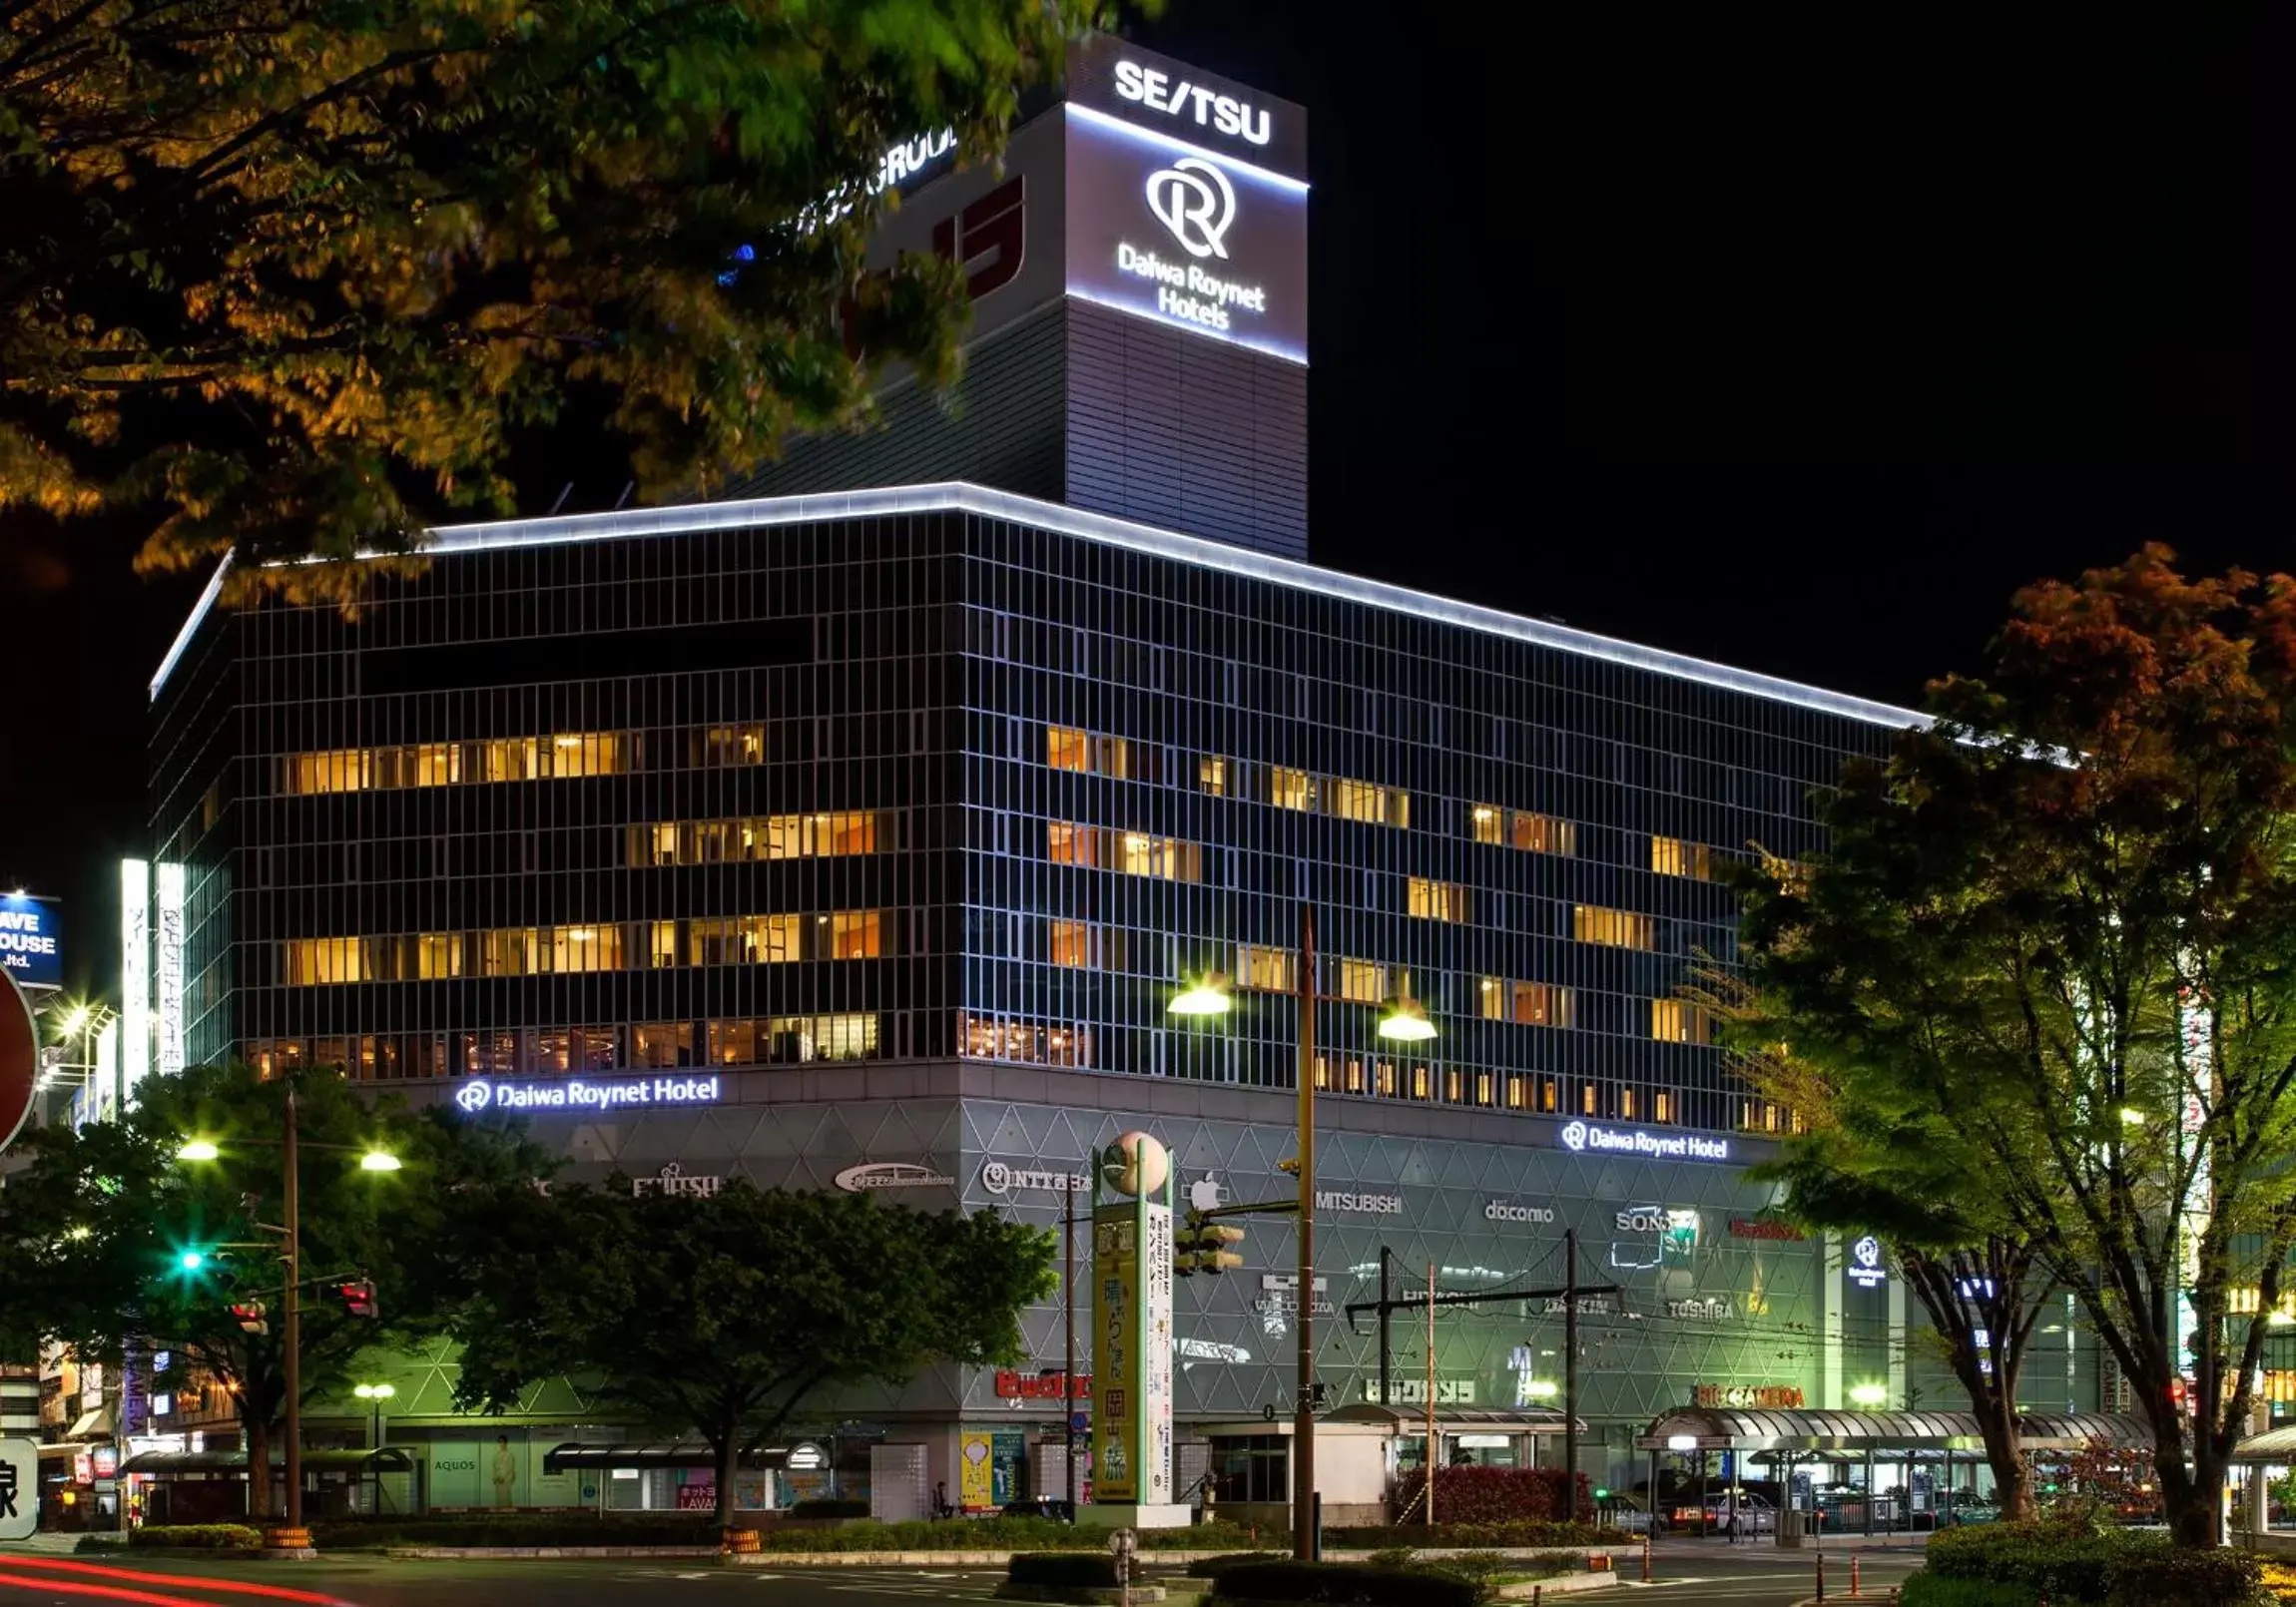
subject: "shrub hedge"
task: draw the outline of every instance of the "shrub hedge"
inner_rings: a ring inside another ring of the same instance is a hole
[[[867,1500],[824,1499],[801,1500],[788,1509],[788,1517],[795,1519],[838,1519],[866,1518],[871,1514]]]
[[[1438,1468],[1435,1480],[1435,1511],[1438,1517],[1473,1523],[1560,1522],[1567,1503],[1563,1469],[1464,1465]],[[1400,1479],[1394,1497],[1396,1510],[1409,1513],[1418,1501],[1425,1474],[1415,1470]],[[1578,1512],[1594,1511],[1590,1484],[1584,1474],[1577,1474]]]
[[[1947,1576],[1921,1571],[1910,1576],[1900,1590],[1900,1607],[2037,1607],[2038,1593],[2028,1586]]]
[[[199,1524],[195,1525],[149,1525],[129,1531],[126,1543],[132,1549],[260,1550],[262,1546],[262,1534],[258,1529],[242,1524]]]
[[[1925,1571],[1908,1584],[1909,1607],[2021,1607],[2044,1596],[2052,1603],[2093,1607],[2249,1607],[2261,1588],[2257,1559],[2235,1550],[2196,1551],[2179,1548],[2164,1534],[2112,1529],[2098,1531],[2079,1525],[2044,1520],[1953,1528],[1932,1536]],[[1986,1587],[1986,1592],[1941,1590],[1936,1585],[1913,1586],[1927,1577],[1948,1584]]]
[[[1619,1530],[1583,1521],[1578,1523],[1521,1521],[1497,1523],[1446,1522],[1432,1526],[1423,1524],[1380,1527],[1327,1527],[1324,1542],[1330,1548],[1481,1549],[1623,1544],[1631,1539]]]
[[[625,1516],[608,1517],[517,1515],[322,1521],[310,1523],[314,1544],[322,1551],[393,1546],[480,1547],[679,1546],[717,1545],[721,1534],[713,1514],[687,1513],[653,1517]],[[807,1534],[823,1538],[840,1531],[808,1530]]]
[[[1271,1550],[1223,1554],[1194,1560],[1187,1565],[1186,1575],[1193,1578],[1217,1579],[1222,1572],[1238,1565],[1279,1560],[1283,1560],[1283,1553]]]
[[[1224,1600],[1327,1604],[1337,1607],[1475,1607],[1481,1593],[1475,1584],[1455,1576],[1415,1569],[1383,1568],[1367,1564],[1285,1561],[1247,1563],[1228,1568],[1218,1576],[1214,1595]]]
[[[1115,1588],[1119,1583],[1113,1557],[1103,1552],[1066,1551],[1061,1552],[1015,1553],[1008,1562],[1007,1580],[1014,1584],[1066,1588]]]

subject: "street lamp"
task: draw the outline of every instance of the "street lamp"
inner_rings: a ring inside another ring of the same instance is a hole
[[[283,1151],[283,1241],[285,1272],[282,1306],[285,1411],[286,1529],[302,1530],[300,1360],[299,1131],[297,1095],[291,1081],[286,1089],[282,1137],[238,1141],[254,1146],[278,1145]],[[375,1145],[355,1146],[314,1143],[309,1148],[360,1155],[359,1170],[371,1173],[396,1172],[401,1162]],[[178,1148],[178,1158],[187,1162],[212,1162],[222,1157],[220,1147],[210,1139],[192,1138]],[[251,1501],[256,1478],[268,1479],[269,1469],[250,1464]],[[296,1545],[308,1545],[307,1537],[292,1541]],[[187,1253],[187,1270],[196,1265]]]
[[[369,1452],[378,1451],[382,1446],[383,1403],[395,1395],[395,1387],[390,1382],[374,1383],[360,1383],[354,1386],[353,1395],[370,1402],[371,1417],[370,1423]],[[380,1464],[370,1462],[369,1475],[373,1479],[375,1515],[379,1515],[382,1489]]]
[[[1317,991],[1314,908],[1303,902],[1297,992],[1299,1011],[1297,1098],[1298,1155],[1283,1168],[1297,1175],[1296,1363],[1297,1385],[1292,1466],[1292,1507],[1295,1559],[1312,1560],[1316,1550],[1314,1499],[1316,1488],[1315,1454],[1314,1246],[1316,1195],[1316,1013],[1323,996]],[[1389,1000],[1377,1027],[1380,1037],[1393,1041],[1417,1042],[1435,1038],[1437,1029],[1405,989]],[[1173,999],[1167,1009],[1174,1015],[1204,1017],[1225,1015],[1231,1007],[1228,978],[1214,971]]]

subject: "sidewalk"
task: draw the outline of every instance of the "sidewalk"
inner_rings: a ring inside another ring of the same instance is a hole
[[[71,1554],[82,1536],[76,1533],[43,1532],[23,1541],[0,1543],[0,1558],[19,1552],[42,1554]]]

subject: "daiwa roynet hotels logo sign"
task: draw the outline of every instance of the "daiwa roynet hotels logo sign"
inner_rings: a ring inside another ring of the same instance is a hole
[[[1730,1140],[1686,1133],[1654,1132],[1645,1129],[1607,1127],[1574,1119],[1563,1126],[1556,1135],[1561,1146],[1572,1153],[1626,1154],[1654,1159],[1726,1162],[1730,1160]]]
[[[719,1074],[667,1075],[602,1078],[492,1079],[478,1076],[461,1081],[451,1097],[456,1107],[468,1115],[492,1112],[589,1115],[624,1109],[676,1108],[709,1105],[719,1101],[723,1084]]]
[[[1067,114],[1067,293],[1303,363],[1307,360],[1305,110],[1116,40],[1095,37],[1072,53]]]

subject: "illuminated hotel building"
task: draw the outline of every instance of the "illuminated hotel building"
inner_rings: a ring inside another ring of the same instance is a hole
[[[1619,1284],[1616,1307],[1587,1319],[1586,1467],[1598,1480],[1636,1463],[1632,1431],[1697,1386],[1790,1392],[1837,1407],[1864,1381],[1905,1390],[1904,1295],[1847,1278],[1842,1247],[1780,1237],[1739,1172],[1792,1118],[1738,1085],[1679,986],[1700,954],[1731,960],[1734,916],[1718,870],[1755,843],[1790,857],[1818,846],[1810,800],[1849,755],[1879,755],[1908,712],[1319,569],[1304,561],[1305,148],[1301,109],[1221,85],[1273,125],[1263,146],[1122,96],[1146,53],[1104,45],[1076,74],[1079,98],[1021,129],[1007,171],[928,176],[898,217],[989,280],[960,411],[894,394],[883,435],[803,443],[739,500],[446,529],[423,578],[380,584],[355,622],[319,606],[198,607],[153,686],[154,860],[185,867],[180,996],[159,1000],[194,1062],[240,1054],[270,1071],[335,1066],[359,1082],[495,1108],[573,1080],[709,1070],[692,1109],[529,1111],[581,1176],[747,1177],[763,1186],[870,1186],[864,1165],[907,1166],[906,1204],[1005,1208],[1050,1223],[1098,1144],[1137,1125],[1171,1145],[1182,1191],[1235,1202],[1288,1190],[1302,908],[1317,916],[1323,1116],[1320,1304],[1370,1298],[1382,1252],[1452,1291],[1559,1280],[1562,1229],[1580,1229],[1583,1277]],[[1289,1412],[1292,1229],[1271,1219],[1251,1227],[1244,1272],[1180,1286],[1182,1425]],[[1435,1375],[1443,1404],[1505,1411],[1551,1403],[1559,1317],[1510,1306],[1448,1321]],[[874,1406],[887,1422],[1011,1432],[1059,1422],[1059,1404],[986,1373],[949,1368]],[[1226,194],[1224,330],[1115,280],[1116,266],[1205,244]],[[1377,1396],[1376,1346],[1327,1319],[1319,1367],[1341,1403]],[[1234,978],[1234,1011],[1208,1023],[1169,1013],[1180,988],[1213,970]],[[1383,1000],[1422,1003],[1437,1036],[1399,1046],[1374,1031]],[[1029,1371],[1061,1362],[1058,1304],[1028,1314]]]

